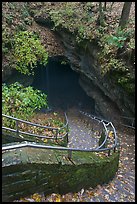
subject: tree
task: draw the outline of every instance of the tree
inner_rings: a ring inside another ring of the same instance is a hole
[[[126,25],[128,21],[131,7],[132,2],[124,2],[124,3],[121,16],[119,24],[119,28],[120,26],[122,30]]]
[[[104,9],[106,5],[105,3],[104,8],[103,7],[102,3],[104,2],[99,2],[99,15],[97,20],[97,24],[102,25],[100,26],[104,26],[105,21],[104,23],[105,16],[104,13]]]
[[[104,2],[104,5],[103,10],[106,11],[106,8],[107,2]]]

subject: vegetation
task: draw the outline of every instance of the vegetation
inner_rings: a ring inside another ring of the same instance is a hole
[[[35,32],[29,30],[32,24],[32,19],[28,13],[27,4],[26,2],[3,2],[2,9],[3,7],[2,26],[2,41],[3,63],[3,70],[5,70],[7,66],[11,69],[16,69],[21,72],[21,73],[31,75],[29,74],[34,74],[33,70],[36,66],[38,61],[39,62],[45,65],[47,62],[48,58],[48,54],[43,46],[39,37]]]
[[[60,130],[57,133],[56,130],[47,129],[39,127],[33,126],[28,125],[24,123],[20,123],[19,125],[19,129],[22,131],[23,131],[39,135],[43,135],[48,137],[52,137],[56,136],[56,134],[61,137],[61,136],[66,134],[67,130],[66,126],[64,129],[63,126],[64,126],[66,121],[64,121],[64,114],[58,114],[57,112],[54,112],[50,113],[46,113],[48,114],[40,113],[36,113],[28,120],[31,122],[39,124],[43,126],[47,126],[57,128]],[[67,145],[66,141],[66,137],[64,138],[57,139],[57,141],[54,139],[49,139],[42,137],[44,138],[33,138],[29,136],[25,136],[23,137],[31,141],[34,141],[42,143],[51,144],[49,145],[57,144],[66,146]]]
[[[31,86],[27,87],[23,87],[22,85],[17,82],[8,86],[5,84],[2,85],[2,113],[7,115],[17,117],[17,118],[28,119],[33,116],[35,110],[38,110],[42,108],[42,107],[46,107],[48,106],[47,101],[47,95],[38,90],[34,90]],[[6,124],[7,126],[14,127],[15,125],[15,123],[8,119],[5,119],[3,122],[4,127]]]
[[[37,63],[38,62],[45,65],[47,64],[48,55],[44,48],[41,44],[39,40],[36,35],[31,32],[25,31],[21,31],[16,34],[15,33],[14,42],[14,57],[16,61],[16,66],[15,68],[21,72],[21,73],[31,75],[29,74],[34,74],[33,68],[36,67]]]
[[[2,113],[11,116],[22,119],[27,120],[34,123],[38,123],[44,126],[48,126],[56,128],[59,128],[58,136],[64,135],[66,133],[67,129],[68,128],[62,128],[64,125],[64,117],[60,116],[55,112],[51,114],[48,114],[36,113],[36,111],[41,109],[42,108],[48,108],[47,95],[38,90],[34,90],[31,86],[25,87],[24,87],[20,84],[17,82],[8,86],[5,84],[2,85]],[[20,122],[19,125],[19,129],[22,131],[40,135],[45,135],[51,137],[55,136],[56,134],[56,130],[52,130],[28,125]],[[23,138],[32,141],[34,141],[48,143],[61,143],[62,145],[66,145],[66,142],[62,137],[58,142],[53,139],[54,140],[48,140],[45,138],[33,138],[29,136]],[[3,126],[5,126],[11,128],[15,128],[16,122],[13,120],[3,117]]]
[[[134,22],[129,17],[132,2],[127,2],[123,3],[123,8],[119,16],[115,15],[112,8],[115,6],[115,2],[69,2],[54,4],[49,3],[41,4],[41,2],[34,4],[29,4],[30,11],[33,11],[33,15],[39,16],[39,15],[44,17],[45,9],[48,16],[54,24],[53,30],[60,30],[60,28],[64,29],[71,33],[75,35],[76,41],[79,44],[85,40],[92,42],[96,42],[99,47],[98,58],[98,62],[101,68],[102,78],[106,75],[114,79],[116,84],[122,87],[129,93],[134,93],[134,83],[135,79],[134,72],[134,63],[135,43]],[[123,20],[125,15],[126,11],[127,13],[126,20]],[[37,10],[38,5],[40,9],[40,14]]]
[[[133,2],[124,2],[124,6],[123,7],[121,16],[120,20],[119,25],[122,29],[125,27],[128,22],[130,11],[132,3]]]
[[[85,41],[88,42],[96,42],[99,47],[98,58],[98,63],[100,64],[102,77],[109,76],[109,78],[114,79],[118,86],[120,86],[126,90],[126,92],[133,94],[134,93],[135,79],[134,69],[135,59],[134,55],[135,53],[135,45],[134,20],[130,19],[129,17],[131,6],[133,2],[123,2],[123,7],[119,16],[115,16],[112,8],[117,2],[52,2],[7,2],[3,2],[2,5],[2,43],[3,65],[3,71],[7,67],[11,69],[16,69],[22,73],[27,74],[32,74],[34,68],[38,62],[45,64],[47,63],[48,55],[44,47],[41,43],[41,39],[31,27],[34,20],[30,15],[31,13],[34,17],[41,16],[48,19],[49,18],[54,24],[53,30],[59,30],[64,29],[74,35],[76,39],[76,43],[83,45]],[[37,90],[35,90],[31,87],[24,88],[21,84],[16,83],[9,86],[3,83],[2,90],[2,112],[6,114],[25,119],[34,120],[34,115],[34,111],[44,106],[47,107],[47,99],[46,95]],[[52,117],[47,120],[41,120],[49,125],[57,127],[62,127],[63,123],[62,121]],[[47,201],[68,201],[67,195],[65,199],[56,193],[55,194]],[[88,175],[89,171],[83,173],[83,176],[80,173],[77,181],[86,182],[84,176]],[[79,195],[82,196],[84,189],[81,189],[80,195],[74,193],[74,197],[70,199],[74,201],[79,200]],[[34,126],[31,132],[38,133],[43,133],[42,129],[36,130]],[[8,123],[12,128],[15,124],[10,123],[8,120],[3,121],[4,125]],[[40,201],[40,197],[34,196],[31,201]],[[92,174],[91,177],[94,183],[94,177]],[[88,191],[89,195],[94,193],[89,191]],[[105,175],[99,173],[100,177]],[[125,148],[121,149],[125,153]],[[51,131],[46,133],[50,135]],[[43,142],[47,142],[46,138]],[[124,160],[128,160],[126,156]],[[123,175],[119,175],[121,179]],[[123,166],[120,168],[124,169]]]
[[[131,40],[127,42],[127,39],[132,39],[130,38],[133,34],[133,31],[126,28],[121,30],[121,28],[118,28],[115,32],[114,34],[110,35],[106,34],[101,38],[99,43],[102,48],[104,48],[101,50],[103,51],[98,54],[102,69],[102,75],[108,74],[109,73],[111,75],[113,71],[113,74],[112,78],[114,78],[116,82],[122,86],[128,93],[134,93],[135,89],[135,84],[134,82],[135,78],[133,68],[131,68],[131,63],[129,66],[129,61],[133,60],[131,56],[133,55],[126,56],[130,59],[127,61],[126,62],[125,57],[119,57],[123,54],[122,53],[126,54],[127,52],[132,53],[133,49],[135,49],[135,47],[132,47]],[[126,48],[128,50],[125,50],[125,46]]]
[[[134,72],[134,63],[135,46],[134,19],[130,19],[130,13],[132,2],[123,2],[123,7],[119,15],[115,15],[113,8],[116,3],[114,2],[60,2],[56,3],[46,2],[38,2],[34,3],[30,2],[22,2],[21,4],[17,2],[3,2],[2,36],[3,40],[2,50],[4,55],[3,60],[5,67],[15,68],[25,74],[33,73],[33,69],[39,60],[42,63],[46,64],[48,58],[45,48],[41,44],[41,39],[37,37],[35,32],[29,32],[32,30],[33,18],[30,16],[40,16],[43,18],[49,18],[54,25],[53,30],[64,29],[75,35],[77,44],[85,40],[98,42],[97,43],[99,47],[98,62],[100,64],[102,76],[108,75],[114,79],[118,86],[121,86],[130,93],[134,93],[134,83],[135,79]]]

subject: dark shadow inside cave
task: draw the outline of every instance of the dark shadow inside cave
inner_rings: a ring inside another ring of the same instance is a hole
[[[69,64],[61,64],[61,61],[52,59],[50,58],[45,68],[41,65],[38,66],[35,71],[34,80],[32,86],[40,90],[48,95],[48,98],[49,108],[53,109],[60,108],[64,110],[67,110],[68,108],[75,107],[89,112],[93,114],[95,110],[95,104],[93,99],[86,94],[79,84],[79,74],[75,72],[71,69]]]

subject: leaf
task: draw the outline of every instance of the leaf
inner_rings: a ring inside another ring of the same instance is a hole
[[[84,191],[84,189],[81,189],[81,190],[80,194],[83,195]]]
[[[47,143],[48,140],[46,139],[42,140],[45,142],[43,143]]]
[[[123,175],[119,174],[118,176],[119,178],[123,178]]]
[[[57,202],[61,202],[61,198],[58,196],[55,201]]]
[[[92,191],[88,191],[87,193],[89,197],[94,196],[96,194]]]
[[[41,195],[40,195],[37,193],[36,193],[32,195],[32,200],[33,198],[36,202],[40,202],[41,200]]]
[[[111,131],[108,133],[109,137],[113,137],[113,133],[114,135],[113,131]]]

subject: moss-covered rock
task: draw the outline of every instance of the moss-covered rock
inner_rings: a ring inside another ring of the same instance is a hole
[[[95,153],[87,152],[73,152],[71,161],[68,159],[66,151],[52,150],[42,149],[44,150],[37,149],[27,148],[9,151],[8,151],[3,154],[3,167],[2,172],[3,176],[2,183],[2,201],[12,201],[21,197],[29,195],[36,192],[44,192],[46,195],[50,193],[54,192],[62,194],[69,192],[76,192],[83,188],[95,187],[96,185],[106,183],[110,181],[114,177],[117,170],[118,170],[119,156],[119,151],[115,152],[108,156],[101,157]]]

